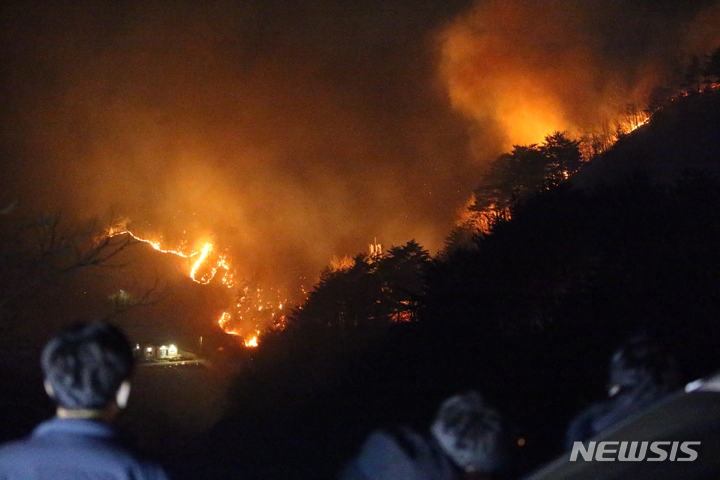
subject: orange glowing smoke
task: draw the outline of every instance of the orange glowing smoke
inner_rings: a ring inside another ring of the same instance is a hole
[[[545,136],[554,131],[566,131],[574,138],[608,125],[616,126],[627,105],[642,105],[661,74],[651,60],[627,67],[632,74],[616,70],[622,65],[599,48],[597,34],[592,28],[596,19],[587,15],[576,2],[501,0],[488,0],[475,3],[474,7],[454,19],[439,34],[441,57],[439,72],[453,106],[478,124],[482,131],[493,128],[505,152],[514,146],[540,143]]]
[[[513,144],[525,144],[538,143],[550,132],[568,130],[568,123],[562,114],[563,110],[555,94],[558,86],[553,82],[569,75],[580,77],[579,73],[568,71],[579,63],[564,57],[561,63],[564,72],[543,65],[532,42],[524,42],[527,18],[521,23],[520,15],[527,10],[497,0],[480,4],[447,26],[441,37],[442,53],[440,71],[447,88],[453,106],[468,116],[483,123],[491,119],[497,123],[505,137],[503,150],[509,150]],[[559,65],[549,61],[548,65]]]

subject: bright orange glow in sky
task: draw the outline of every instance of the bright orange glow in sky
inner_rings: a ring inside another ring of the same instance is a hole
[[[0,17],[0,104],[0,151],[4,164],[0,187],[0,208],[16,201],[23,208],[86,219],[116,213],[132,220],[132,232],[165,239],[190,239],[202,242],[183,253],[208,257],[190,270],[194,280],[205,281],[220,273],[228,284],[252,277],[270,289],[310,287],[331,258],[363,252],[374,238],[387,247],[414,239],[433,253],[443,246],[458,209],[479,183],[490,161],[516,144],[537,143],[554,130],[589,131],[632,104],[640,102],[690,53],[704,53],[720,44],[718,2],[558,1],[484,0],[460,2],[332,2],[328,0],[214,2],[138,0],[99,3],[92,0],[41,2],[7,1]],[[163,248],[178,247],[170,240]]]

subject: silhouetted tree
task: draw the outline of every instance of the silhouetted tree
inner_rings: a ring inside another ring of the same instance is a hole
[[[410,240],[407,244],[397,247],[392,247],[378,263],[376,273],[379,277],[382,291],[382,300],[384,313],[388,314],[397,321],[408,321],[416,319],[417,302],[425,287],[425,273],[428,267],[430,259],[429,253],[425,250],[414,240]]]
[[[705,67],[704,74],[712,82],[720,82],[720,48],[719,48],[709,55],[707,63]]]
[[[515,203],[541,190],[544,186],[547,160],[536,144],[526,146],[515,145],[511,153],[501,154],[491,165],[489,171],[483,178],[481,186],[475,190],[475,201],[471,209],[477,212],[505,211]]]
[[[578,171],[582,162],[581,154],[579,149],[580,141],[571,140],[566,137],[564,133],[557,131],[546,137],[540,148],[541,153],[546,157],[547,161],[545,175],[545,184],[548,186],[555,186],[566,180],[571,175]]]
[[[107,231],[96,221],[77,224],[62,221],[59,215],[38,215],[27,217],[0,213],[0,300],[0,326],[21,315],[17,304],[43,294],[47,288],[70,277],[77,272],[90,268],[104,268],[121,265],[114,262],[120,253],[136,241],[129,236],[113,237],[107,235]],[[147,293],[134,297],[133,301],[114,302],[116,311],[125,311],[129,308],[150,302],[158,283]]]
[[[692,92],[698,92],[702,90],[703,70],[704,70],[698,55],[693,55],[684,75],[683,88]]]
[[[580,168],[582,161],[580,150],[580,142],[568,139],[564,133],[557,131],[547,136],[541,145],[533,144],[526,146],[514,146],[513,151],[499,156],[491,165],[489,171],[483,178],[480,186],[474,192],[474,201],[469,207],[470,212],[482,217],[481,223],[489,230],[496,224],[508,218],[513,207],[546,189],[558,185],[576,172]]]
[[[289,327],[319,326],[328,327],[352,327],[377,318],[379,313],[377,305],[380,301],[382,291],[377,276],[373,274],[375,266],[364,253],[355,257],[351,266],[347,268],[335,270],[327,268],[322,271],[318,283],[309,294],[304,304],[290,314]]]
[[[291,327],[315,326],[334,327],[354,327],[362,325],[411,320],[415,318],[417,302],[424,289],[424,275],[430,260],[429,253],[412,239],[405,245],[391,248],[387,253],[372,259],[362,253],[354,258],[351,266],[339,269],[327,268],[321,273],[319,282],[310,293],[305,303],[291,314],[290,323]]]
[[[491,232],[473,238],[474,248],[447,252],[438,258],[428,277],[428,290],[420,318],[444,322],[447,317],[461,322],[499,325],[507,331],[547,327],[561,320],[616,325],[648,320],[650,310],[668,332],[679,325],[673,316],[682,316],[685,309],[700,323],[709,322],[713,315],[720,314],[720,306],[710,291],[718,278],[713,265],[720,265],[719,253],[709,246],[720,240],[720,193],[717,177],[718,130],[718,95],[713,93],[687,97],[662,110],[641,136],[627,136],[598,160],[617,173],[607,176],[608,186],[595,179],[595,187],[571,188],[566,184],[546,190],[513,206],[510,219],[497,223]],[[633,175],[635,170],[645,167],[659,176]],[[679,172],[695,167],[696,173],[683,177]],[[601,176],[601,170],[594,170],[594,176]],[[633,168],[624,169],[632,161]]]
[[[665,85],[658,85],[652,91],[648,99],[648,106],[644,113],[650,114],[670,103],[677,95],[677,89],[675,86]]]

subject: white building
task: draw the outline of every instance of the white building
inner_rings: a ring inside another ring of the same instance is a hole
[[[155,359],[172,359],[178,357],[179,355],[177,346],[173,344],[165,344],[161,345],[153,344],[141,344],[137,343],[135,349],[135,354],[136,358],[143,358],[148,360]]]

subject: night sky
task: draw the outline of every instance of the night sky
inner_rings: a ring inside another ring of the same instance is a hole
[[[433,252],[441,247],[458,211],[479,182],[487,162],[515,144],[537,142],[553,130],[588,131],[633,102],[640,102],[693,53],[706,53],[720,44],[720,5],[711,2],[629,1],[378,1],[88,1],[4,1],[0,13],[0,156],[2,163],[0,203],[75,216],[118,214],[138,233],[194,242],[209,237],[229,252],[240,273],[272,284],[293,286],[304,275],[308,286],[331,257],[365,251],[374,238],[388,247],[414,239]]]

